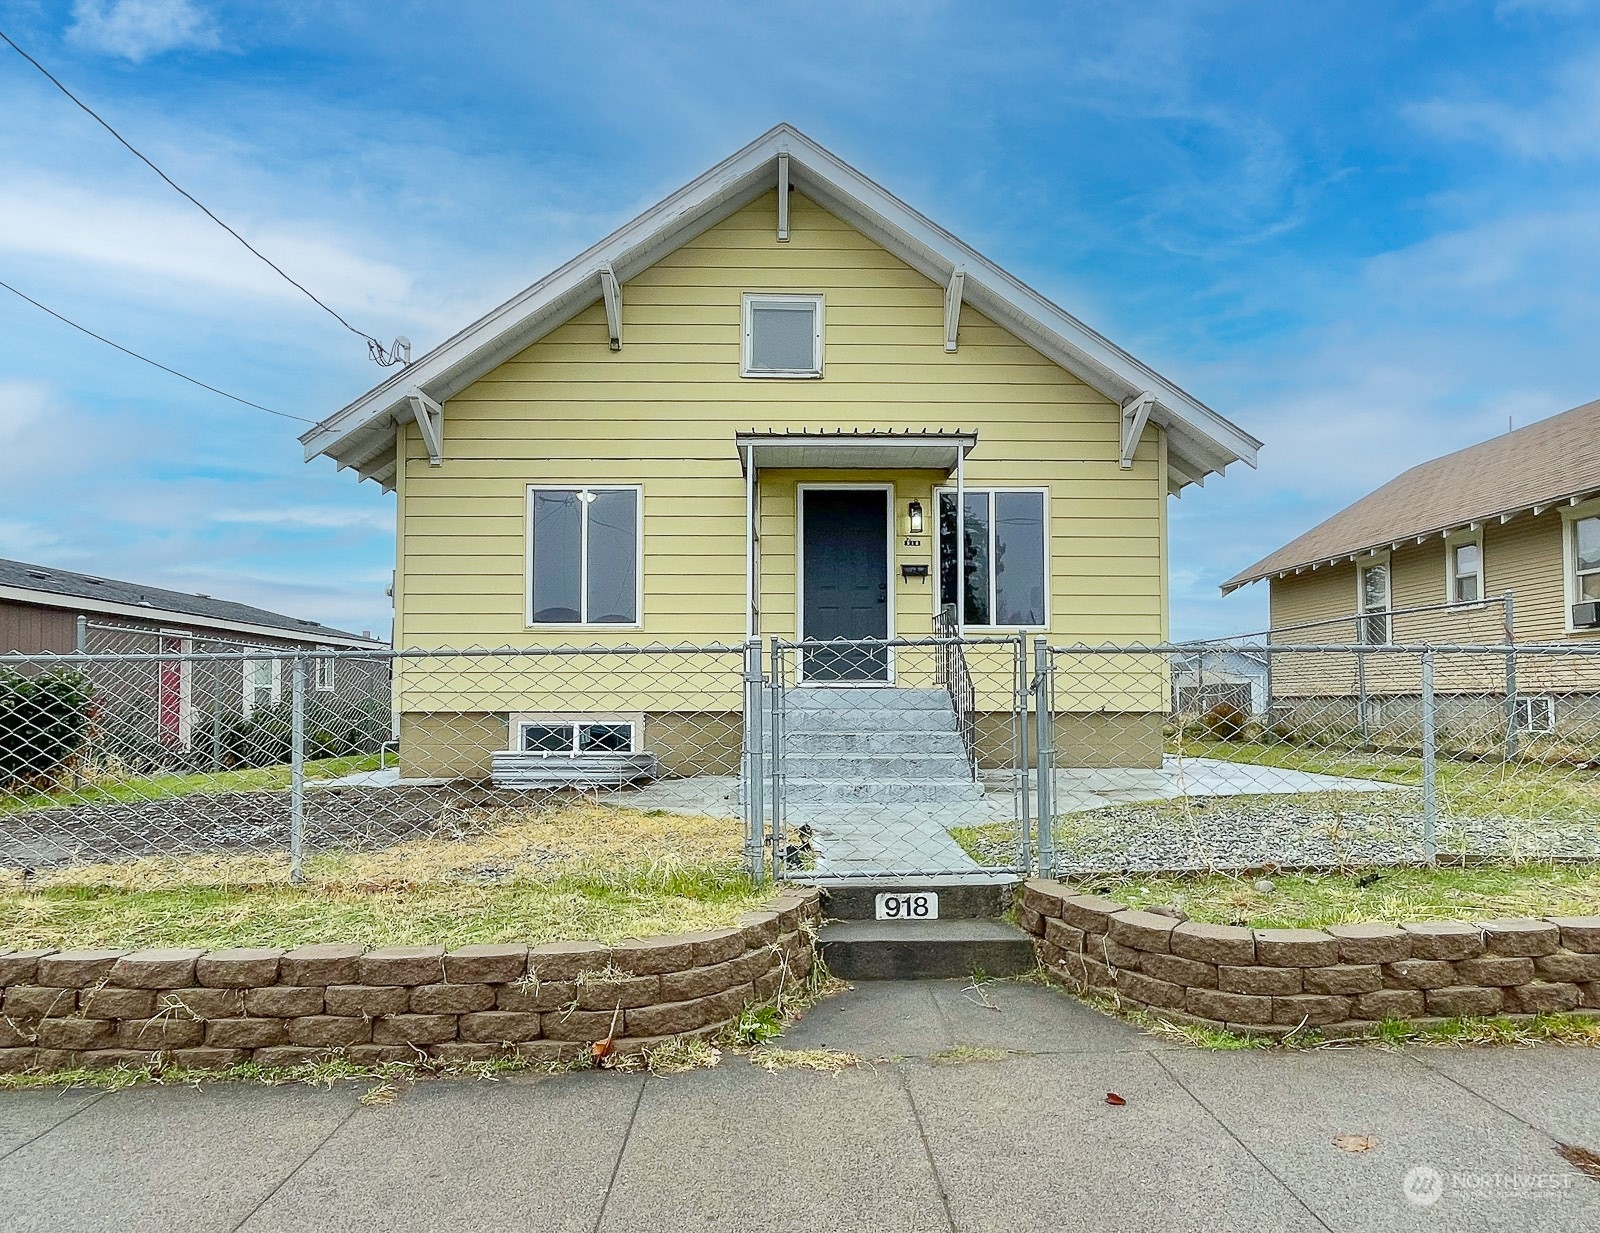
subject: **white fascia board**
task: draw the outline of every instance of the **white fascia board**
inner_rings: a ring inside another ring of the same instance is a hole
[[[1163,427],[1181,426],[1202,449],[1182,454],[1204,473],[1236,460],[1254,464],[1262,444],[787,124],[778,126],[577,257],[437,347],[302,436],[307,459],[334,451],[374,419],[392,432],[393,412],[407,388],[419,388],[440,403],[599,298],[597,267],[608,262],[622,283],[689,239],[715,225],[771,187],[778,156],[786,153],[793,186],[943,287],[957,268],[965,267],[963,299],[1119,404],[1130,396],[1149,389],[1161,405]]]
[[[328,645],[354,649],[386,649],[383,643],[338,635],[312,627],[297,630],[203,616],[156,607],[147,607],[0,585],[0,599],[37,606],[138,619],[147,622],[163,622],[192,629],[209,629],[248,634],[312,646]]]

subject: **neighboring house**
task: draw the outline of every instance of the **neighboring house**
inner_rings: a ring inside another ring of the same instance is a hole
[[[1167,635],[1166,498],[1240,460],[1253,463],[1260,443],[792,128],[780,125],[304,434],[307,459],[323,454],[398,493],[395,645],[400,648],[737,643],[750,639],[929,637],[942,603],[955,603],[955,539],[965,537],[967,586],[958,619],[966,634],[1026,631],[1058,643],[1159,641]],[[686,715],[739,710],[740,698],[705,698],[663,676],[577,690],[503,671],[424,698],[402,671],[396,688],[407,773],[479,773],[508,739],[509,717],[539,711],[552,723],[602,723],[621,748],[650,747]],[[1164,671],[1059,695],[1083,747],[1158,759],[1168,692]],[[901,657],[862,654],[807,660],[811,683],[901,684]],[[1010,699],[1010,671],[978,682],[979,693]]]
[[[118,747],[169,753],[176,762],[193,747],[206,745],[218,725],[280,706],[291,688],[286,660],[248,657],[248,652],[385,650],[381,641],[244,604],[17,561],[0,560],[0,651],[29,655],[88,653],[96,655],[173,656],[169,659],[100,660],[89,664],[99,726]],[[315,660],[309,665],[308,693],[351,705],[387,704],[388,664],[374,660]],[[211,653],[225,658],[196,661],[177,657]]]
[[[1173,657],[1173,709],[1184,716],[1202,715],[1219,704],[1236,707],[1243,716],[1265,716],[1268,712],[1270,672],[1266,653],[1220,648],[1206,648]]]
[[[1600,643],[1600,401],[1595,401],[1412,468],[1223,583],[1223,593],[1265,579],[1270,587],[1271,639],[1277,643],[1442,644]],[[1439,656],[1438,687],[1442,693],[1493,699],[1525,730],[1554,727],[1548,695],[1600,689],[1600,660],[1585,656],[1476,656]],[[1419,691],[1416,656],[1281,656],[1273,666],[1274,697],[1405,696]]]

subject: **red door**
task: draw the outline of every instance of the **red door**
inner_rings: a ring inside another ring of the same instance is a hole
[[[174,658],[160,660],[158,683],[158,712],[160,740],[163,745],[178,746],[184,745],[184,687],[187,664],[184,660]],[[162,654],[177,656],[184,652],[184,639],[180,637],[163,637],[162,642]]]

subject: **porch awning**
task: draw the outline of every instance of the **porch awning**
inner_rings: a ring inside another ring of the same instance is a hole
[[[977,445],[977,431],[852,431],[812,432],[801,430],[753,431],[734,434],[744,472],[773,469],[844,470],[935,470],[950,474],[956,470],[960,459]]]

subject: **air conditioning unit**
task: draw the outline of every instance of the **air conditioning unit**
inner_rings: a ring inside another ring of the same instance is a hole
[[[1571,623],[1574,628],[1581,628],[1600,627],[1600,602],[1591,601],[1572,605],[1571,611]]]

